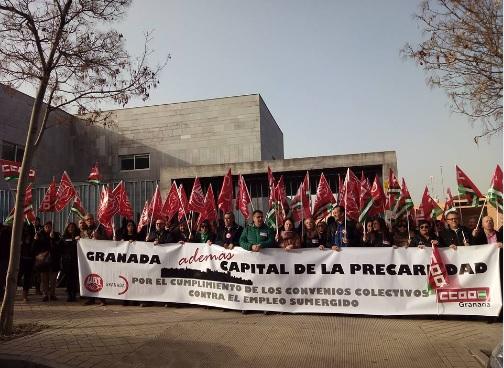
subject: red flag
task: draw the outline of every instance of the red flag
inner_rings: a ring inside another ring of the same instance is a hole
[[[231,169],[229,169],[227,174],[224,177],[223,183],[219,194],[218,201],[218,207],[223,213],[232,212],[233,187]]]
[[[217,219],[217,211],[216,211],[214,195],[213,190],[211,184],[210,184],[206,194],[205,197],[204,203],[205,207],[205,211],[201,213],[199,215],[197,223],[196,228],[198,228],[202,221],[206,220],[211,221],[216,221]]]
[[[384,195],[383,187],[379,179],[378,175],[375,175],[375,179],[371,188],[371,195],[373,202],[372,208],[368,212],[370,216],[376,216],[384,213],[384,208],[386,200],[385,193]]]
[[[368,179],[364,175],[362,171],[360,183],[359,202],[359,217],[358,222],[362,222],[366,220],[368,213],[372,207],[373,203],[371,195],[371,187]]]
[[[178,212],[179,211],[180,203],[178,195],[176,183],[172,182],[169,192],[162,209],[162,213],[167,217],[167,222],[169,223],[172,219]]]
[[[53,177],[53,179],[46,192],[40,204],[39,208],[39,212],[55,212],[55,204],[57,196],[57,190],[56,186],[55,177]]]
[[[36,218],[35,215],[32,204],[33,197],[32,196],[32,184],[30,183],[27,187],[25,192],[24,209],[24,213],[27,220],[32,224],[34,223]]]
[[[427,187],[426,185],[422,199],[422,204],[423,214],[425,219],[436,219],[439,214],[441,214],[442,210],[430,195]]]
[[[474,184],[468,176],[456,165],[456,175],[458,186],[458,191],[460,195],[465,195],[466,199],[467,199],[468,205],[479,206],[479,198],[484,197],[479,190]]]
[[[100,196],[100,202],[98,207],[97,214],[98,221],[106,227],[111,221],[113,217],[118,211],[118,205],[113,194],[112,190],[107,186],[103,186]]]
[[[272,172],[269,166],[268,165],[268,170],[267,174],[268,176],[269,196],[268,204],[270,209],[272,208],[273,203],[277,201],[276,195],[276,191],[275,180]]]
[[[188,206],[189,206],[186,194],[182,184],[180,184],[178,192],[179,203],[178,220],[179,222],[183,218],[187,216]]]
[[[386,203],[385,208],[394,212],[397,210],[396,206],[401,194],[401,188],[393,170],[390,167],[389,172],[388,184],[387,195],[387,199]]]
[[[2,172],[6,181],[15,180],[17,180],[19,177],[22,163],[8,160],[0,160],[0,164],[2,169]],[[35,180],[35,170],[30,168],[29,173],[29,181],[34,182]]]
[[[338,202],[337,200],[338,205],[343,206],[344,206],[344,188],[343,181],[340,174],[338,174]]]
[[[139,232],[141,231],[143,227],[149,223],[150,214],[149,213],[149,207],[150,209],[149,201],[145,201],[145,204],[140,217],[137,228],[137,232]]]
[[[311,216],[310,206],[309,201],[309,181],[308,172],[307,172],[303,181],[300,185],[296,194],[291,201],[292,217],[295,222],[299,222],[303,220],[303,218],[307,218]]]
[[[408,215],[414,207],[414,204],[408,189],[406,185],[405,180],[406,179],[402,178],[402,186],[400,191],[401,193],[399,200],[396,202],[395,209],[396,214],[397,218],[398,218],[403,215],[409,216]]]
[[[313,214],[314,218],[317,219],[325,217],[328,213],[336,201],[329,185],[323,173],[322,173],[320,178],[314,203]]]
[[[56,199],[54,207],[56,212],[60,212],[69,202],[75,195],[76,191],[74,187],[68,174],[64,170],[61,180],[56,196]]]
[[[360,181],[352,171],[348,167],[347,172],[343,186],[343,205],[345,208],[345,212],[348,218],[357,221],[359,217]]]
[[[129,200],[128,195],[126,191],[125,185],[123,181],[120,181],[117,185],[112,192],[114,199],[117,204],[118,208],[118,214],[128,219],[133,219],[133,209]]]
[[[213,191],[212,185],[210,184],[205,197],[205,209],[206,219],[210,221],[216,221],[217,219],[217,213],[215,205],[215,199]]]
[[[239,177],[238,186],[238,191],[236,201],[236,209],[240,210],[241,213],[245,219],[249,219],[250,214],[248,207],[248,206],[251,202],[251,200],[249,192],[244,179],[242,175],[240,173]]]
[[[442,288],[449,285],[448,280],[448,274],[444,263],[437,247],[433,243],[432,248],[432,253],[430,262],[429,275],[429,286],[435,290]]]
[[[96,162],[94,166],[92,168],[90,173],[88,177],[88,182],[95,184],[100,184],[101,182],[101,177],[98,165],[98,162]]]
[[[275,196],[278,202],[279,210],[280,210],[278,214],[281,221],[281,225],[279,220],[279,226],[284,225],[283,224],[284,220],[288,217],[291,210],[289,201],[286,192],[285,183],[283,175],[282,175],[277,184],[275,189],[276,193]]]
[[[444,207],[441,221],[445,222],[445,218],[448,214],[448,213],[456,211],[456,209],[454,201],[450,188],[448,186],[446,194],[446,199]]]
[[[487,192],[487,198],[490,204],[498,210],[503,210],[503,175],[502,170],[499,165],[497,165],[494,173],[492,178],[490,187]]]
[[[156,185],[156,188],[152,198],[149,204],[150,205],[149,210],[149,214],[152,218],[153,221],[163,218],[163,211],[162,213],[163,204],[159,188],[159,185]]]
[[[86,212],[83,206],[80,198],[78,194],[78,193],[75,194],[73,205],[72,203],[71,211],[78,215],[79,217],[83,219],[85,216]]]
[[[204,203],[205,197],[198,177],[196,177],[193,186],[191,194],[189,200],[189,210],[200,213],[204,213],[205,209]]]

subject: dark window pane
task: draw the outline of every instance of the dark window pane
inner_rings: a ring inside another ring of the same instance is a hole
[[[15,155],[16,151],[16,147],[14,144],[3,141],[2,146],[2,159],[14,161],[16,160]]]
[[[146,155],[136,155],[135,158],[135,169],[148,169],[149,167],[149,156],[148,154]]]
[[[17,161],[21,162],[23,158],[24,152],[24,151],[23,147],[21,147],[17,146],[16,149],[16,161]]]
[[[134,156],[132,155],[130,156],[124,156],[120,157],[121,165],[121,170],[134,170]]]

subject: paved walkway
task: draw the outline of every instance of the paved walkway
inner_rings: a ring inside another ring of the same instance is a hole
[[[278,367],[398,367],[402,368],[427,367],[482,367],[472,355],[483,357],[479,349],[492,350],[497,343],[502,341],[502,323],[488,324],[484,321],[407,318],[380,318],[360,316],[328,315],[273,315],[253,314],[243,315],[238,312],[197,307],[169,308],[158,306],[143,308],[133,306],[125,307],[116,303],[103,307],[97,305],[89,306],[61,301],[46,303],[40,301],[41,297],[32,297],[30,304],[16,303],[16,323],[38,322],[51,326],[36,334],[0,343],[0,359],[19,357],[53,367],[230,367],[234,368],[267,366]]]

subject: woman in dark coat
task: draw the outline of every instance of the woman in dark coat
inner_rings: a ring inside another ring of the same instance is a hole
[[[80,239],[80,231],[75,223],[71,222],[66,227],[62,236],[60,250],[61,248],[62,266],[67,282],[67,301],[70,302],[76,301],[76,294],[79,289],[78,260],[77,253],[78,240]]]
[[[52,221],[47,221],[42,230],[37,233],[34,238],[35,267],[40,271],[42,290],[44,296],[42,301],[57,300],[55,293],[57,274],[60,269],[60,234],[57,232],[53,232]]]
[[[373,220],[373,230],[369,234],[366,241],[365,246],[368,247],[391,247],[391,236],[385,222],[382,218],[377,218]]]
[[[419,223],[419,232],[411,239],[410,246],[415,247],[422,249],[425,247],[431,247],[433,243],[436,245],[438,244],[437,238],[433,233],[431,226],[429,222],[425,220],[421,220]]]

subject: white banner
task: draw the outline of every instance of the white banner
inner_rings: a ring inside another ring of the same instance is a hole
[[[151,243],[139,242],[132,243],[81,239],[78,253],[81,295],[86,296],[124,300],[153,301],[198,304],[231,309],[305,313],[339,313],[381,315],[444,314],[497,316],[502,306],[499,270],[499,250],[493,245],[459,247],[456,251],[446,248],[439,250],[449,273],[449,286],[435,292],[428,292],[427,285],[431,249],[405,248],[345,248],[340,252],[315,249],[303,249],[287,252],[282,249],[266,249],[257,254],[239,248],[229,251],[219,246],[188,243],[155,246]]]

